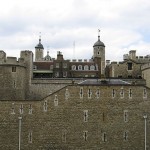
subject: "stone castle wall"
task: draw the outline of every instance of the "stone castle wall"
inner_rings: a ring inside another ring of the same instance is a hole
[[[149,104],[150,90],[142,86],[92,86],[70,85],[50,95],[44,99],[39,101],[0,101],[0,126],[1,124],[0,133],[1,137],[0,144],[0,149],[11,150],[18,149],[19,120],[18,117],[22,116],[21,125],[21,149],[24,150],[57,150],[55,149],[64,150],[75,150],[79,149],[84,150],[90,149],[91,150],[101,149],[106,150],[139,150],[144,149],[144,120],[143,116],[145,112],[148,116],[150,115]],[[150,129],[147,128],[147,146],[150,147]],[[124,97],[121,96],[121,88],[124,92]],[[143,95],[143,90],[146,89],[146,96]],[[149,126],[149,116],[147,119],[147,127]],[[129,97],[130,88],[133,96]],[[115,94],[114,98],[112,92],[114,88]]]
[[[29,99],[32,100],[40,100],[53,93],[63,88],[64,87],[68,86],[66,85],[76,84],[83,81],[82,79],[74,79],[76,80],[70,79],[58,79],[52,78],[54,79],[35,79],[31,80],[31,84],[29,88],[30,94]]]

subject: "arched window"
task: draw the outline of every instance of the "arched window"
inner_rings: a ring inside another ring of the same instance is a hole
[[[88,65],[85,65],[84,68],[84,70],[89,70],[89,69]]]
[[[82,65],[79,65],[78,68],[78,70],[82,70]]]
[[[95,70],[95,66],[93,65],[91,65],[90,68],[90,70]]]
[[[76,70],[76,66],[74,65],[72,65],[72,70]]]

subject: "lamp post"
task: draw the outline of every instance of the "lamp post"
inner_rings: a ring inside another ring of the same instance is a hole
[[[19,150],[21,149],[21,125],[22,117],[18,117],[19,121]]]
[[[147,127],[146,129],[147,125],[147,114],[145,114],[143,115],[145,122],[145,150],[146,150],[147,142],[147,138],[146,140],[147,136],[147,132],[146,134],[147,130]]]

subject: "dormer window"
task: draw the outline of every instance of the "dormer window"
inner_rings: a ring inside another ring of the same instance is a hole
[[[82,70],[82,65],[79,65],[78,68],[78,70]]]

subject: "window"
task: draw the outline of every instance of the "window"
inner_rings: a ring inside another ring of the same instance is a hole
[[[103,112],[102,116],[102,120],[105,121],[105,113]]]
[[[33,65],[33,70],[37,70],[37,66],[35,65]]]
[[[87,122],[88,120],[88,110],[84,110],[84,122]]]
[[[54,106],[58,106],[58,99],[57,95],[55,95],[54,102]]]
[[[95,70],[95,66],[93,65],[91,65],[90,68],[90,70]]]
[[[105,131],[102,135],[102,141],[105,142],[107,141],[107,136]]]
[[[112,98],[116,97],[115,96],[115,89],[112,89]]]
[[[59,63],[56,63],[56,68],[59,68]]]
[[[126,142],[128,138],[128,134],[126,130],[123,135],[124,142],[125,140]]]
[[[129,89],[129,97],[131,100],[132,96],[132,89]]]
[[[88,89],[88,98],[90,99],[92,94],[91,89]]]
[[[124,98],[124,90],[125,89],[121,88],[120,95],[121,98]]]
[[[63,68],[67,68],[67,63],[63,63]]]
[[[59,72],[55,72],[55,77],[59,77]]]
[[[143,90],[143,98],[147,98],[147,92],[145,87]]]
[[[29,108],[29,114],[32,114],[32,105],[30,103]]]
[[[28,142],[31,143],[32,143],[32,131],[30,131],[28,137]]]
[[[65,72],[67,71],[63,72],[63,77],[67,77],[67,72]]]
[[[83,87],[81,87],[80,90],[79,95],[80,93],[80,98],[83,98]]]
[[[66,138],[67,132],[68,131],[64,130],[62,132],[62,142],[66,143],[64,142],[66,142]]]
[[[74,64],[72,67],[72,70],[76,70],[76,66]]]
[[[66,89],[65,94],[65,98],[67,101],[69,97],[69,93],[68,89]]]
[[[16,72],[16,66],[13,66],[12,68],[12,72]]]
[[[131,65],[133,64],[129,62],[127,65],[128,65],[128,70],[132,70],[133,65]]]
[[[53,65],[50,65],[50,70],[53,70]]]
[[[83,135],[84,141],[87,141],[88,133],[88,131],[83,131]]]
[[[47,101],[46,99],[44,102],[43,108],[46,113],[47,110],[47,106],[48,108]]]
[[[101,90],[97,89],[96,94],[96,95],[97,100],[100,96],[100,91]]]
[[[12,103],[11,114],[15,114],[15,110],[14,103]]]
[[[128,122],[128,110],[124,110],[124,122]]]
[[[89,70],[89,69],[88,65],[85,65],[84,68],[84,70]]]
[[[78,68],[78,70],[82,70],[82,65],[79,65]]]
[[[20,107],[20,114],[23,114],[23,104],[21,104]]]

